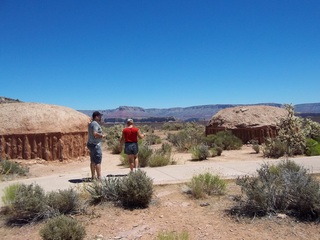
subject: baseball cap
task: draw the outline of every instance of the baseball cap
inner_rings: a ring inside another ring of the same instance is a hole
[[[127,118],[127,122],[133,122],[133,119],[129,118],[128,120]]]
[[[98,111],[95,111],[94,113],[93,111],[92,118],[95,118],[97,116],[102,116],[103,114]]]

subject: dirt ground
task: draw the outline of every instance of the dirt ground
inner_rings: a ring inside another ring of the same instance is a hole
[[[270,216],[265,218],[239,219],[229,216],[227,212],[231,207],[235,205],[234,196],[240,194],[240,188],[232,181],[228,181],[226,195],[210,197],[205,199],[195,200],[189,195],[184,193],[185,184],[155,186],[155,193],[152,201],[147,209],[127,210],[109,203],[104,203],[93,206],[86,206],[85,213],[72,216],[84,224],[87,234],[86,239],[139,239],[143,240],[156,239],[160,232],[187,232],[190,239],[243,239],[247,240],[254,239],[320,239],[320,230],[319,225],[312,223],[303,223],[289,217]],[[30,175],[36,177],[46,176],[51,174],[76,172],[80,168],[88,167],[89,173],[89,162],[88,157],[74,161],[55,162],[35,161],[29,164]],[[40,239],[39,232],[45,221],[35,224],[16,227],[6,227],[1,217],[0,228],[0,238],[9,240],[24,239]],[[226,161],[235,160],[244,161],[261,158],[262,154],[255,154],[250,146],[244,146],[241,150],[233,151],[224,151],[220,157],[211,158],[206,161]],[[103,170],[121,168],[119,155],[113,155],[104,150]],[[190,153],[175,153],[174,158],[177,164],[198,164],[191,160]]]

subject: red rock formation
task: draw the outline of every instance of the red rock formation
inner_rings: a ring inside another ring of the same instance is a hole
[[[275,137],[277,134],[277,130],[276,126],[280,119],[287,116],[287,111],[281,108],[261,105],[262,106],[247,106],[228,108],[221,110],[213,116],[206,127],[206,135],[215,134],[220,131],[229,130],[236,136],[246,143],[252,140],[256,140],[260,144],[264,142],[266,138],[271,137]]]
[[[6,103],[0,105],[0,159],[35,159],[56,160],[73,159],[79,157],[88,155],[88,151],[86,147],[87,137],[87,126],[89,121],[89,117],[75,110],[69,108],[58,106],[34,103]]]

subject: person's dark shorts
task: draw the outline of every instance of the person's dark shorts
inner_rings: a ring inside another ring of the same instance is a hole
[[[93,144],[87,143],[87,146],[90,152],[90,158],[91,162],[95,163],[96,164],[101,164],[102,158],[102,151],[100,145]]]
[[[138,143],[136,142],[126,142],[125,144],[124,153],[128,155],[137,155],[138,153]]]

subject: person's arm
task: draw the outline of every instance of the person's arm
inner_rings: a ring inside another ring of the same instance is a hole
[[[122,147],[124,143],[125,139],[124,137],[124,133],[122,131],[122,135],[120,141],[120,146]]]
[[[95,124],[93,127],[93,134],[94,138],[104,138],[105,135],[103,133],[100,127],[98,126],[100,125]]]
[[[103,138],[104,136],[104,134],[103,133],[99,133],[94,131],[93,134],[95,138]]]
[[[137,134],[139,139],[141,139],[145,137],[145,134],[141,134],[139,129]]]

